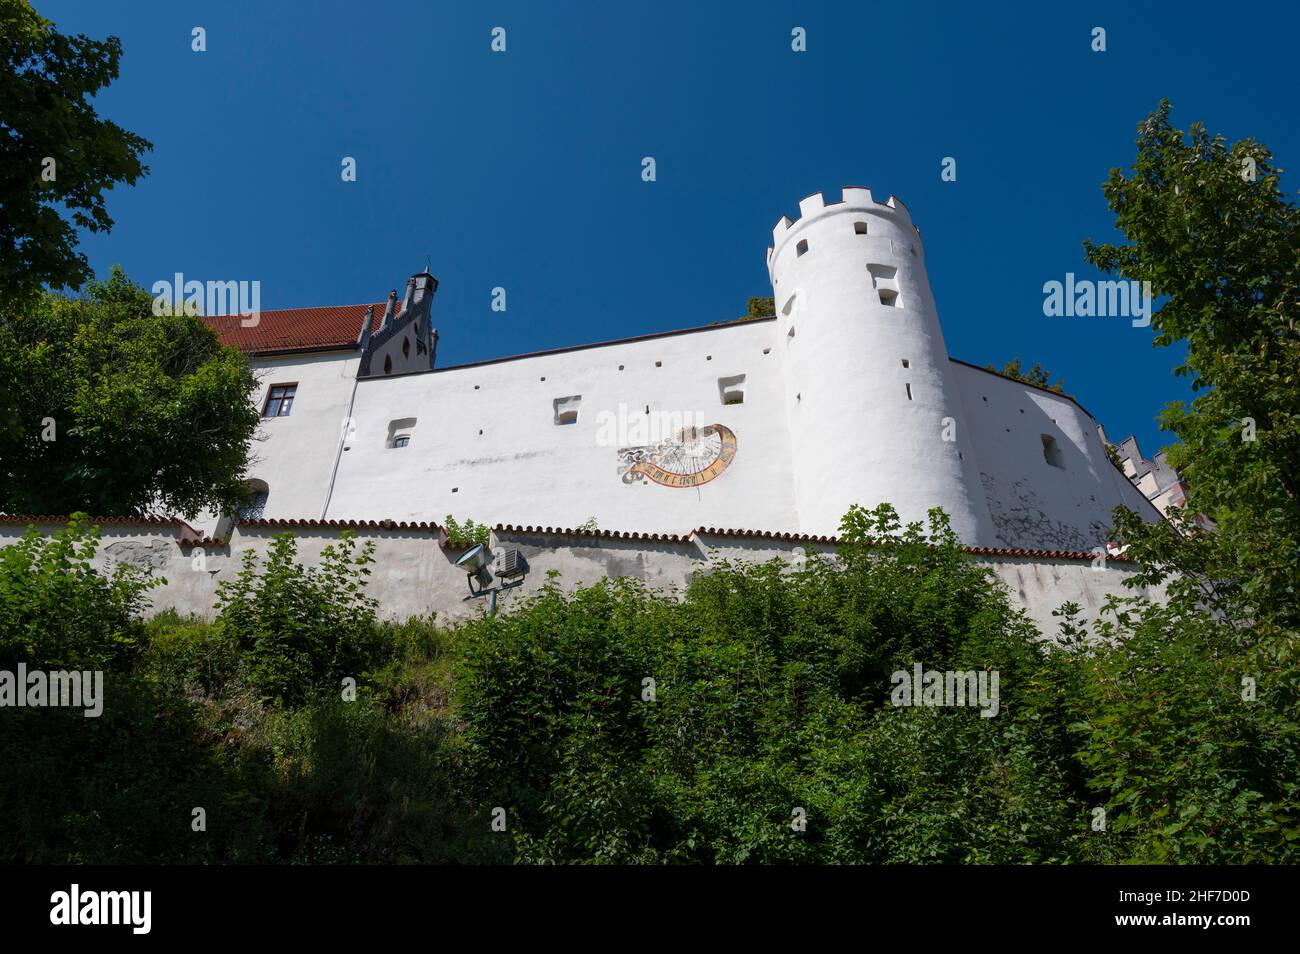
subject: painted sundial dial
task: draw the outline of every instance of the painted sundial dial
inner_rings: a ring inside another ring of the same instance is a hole
[[[712,480],[724,471],[735,457],[737,446],[736,434],[724,425],[711,424],[701,427],[685,427],[672,437],[651,445],[621,448],[619,452],[622,481],[627,484],[646,479],[667,487],[697,487]]]

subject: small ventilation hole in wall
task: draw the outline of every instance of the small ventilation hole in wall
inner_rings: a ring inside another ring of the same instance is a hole
[[[453,493],[457,493],[458,491],[458,487],[453,487],[451,491]]]
[[[569,425],[577,423],[579,408],[582,400],[580,395],[554,399],[553,403],[555,425]]]
[[[474,385],[474,389],[476,390],[480,389],[480,386],[478,385]]]
[[[764,348],[762,351],[763,354],[766,355],[770,354],[770,348]]]
[[[621,371],[624,370],[624,365],[620,364],[617,369]]]
[[[742,374],[733,376],[723,377],[718,378],[718,386],[721,402],[724,406],[744,403],[744,389],[746,376]]]
[[[798,242],[796,248],[796,257],[799,257],[805,254],[808,250],[808,241],[805,239]]]
[[[656,361],[655,363],[655,367],[658,368],[662,367],[662,361]]]
[[[787,331],[787,338],[793,338],[795,335],[795,328],[792,324]]]
[[[868,235],[868,223],[865,221],[858,221],[854,223],[854,228],[855,234],[862,235]]]
[[[1041,437],[1043,448],[1044,459],[1050,465],[1059,469],[1064,469],[1064,458],[1060,448],[1052,435],[1043,434]]]
[[[712,360],[712,356],[710,355],[706,355],[706,359],[707,361],[711,361]]]
[[[546,381],[546,377],[545,376],[541,376],[540,379],[541,382],[545,382]]]
[[[909,359],[901,359],[902,367],[905,368],[910,368],[910,363]]]

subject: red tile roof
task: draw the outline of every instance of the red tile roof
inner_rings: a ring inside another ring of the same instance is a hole
[[[491,528],[497,533],[599,538],[636,541],[685,543],[697,536],[722,536],[839,545],[839,537],[788,532],[698,527],[685,534],[504,524],[499,523]],[[276,519],[242,519],[235,521],[238,526],[280,529],[313,528],[436,532],[445,539],[440,525],[434,522],[381,520]],[[1093,561],[1097,555],[1090,551],[1073,551],[1011,547],[988,547],[962,546],[962,550],[973,555],[1079,561]],[[90,517],[90,524],[149,525],[174,525],[181,529],[179,541],[182,545],[225,543],[221,538],[208,538],[179,518],[146,516],[142,517]],[[0,514],[0,523],[44,524],[68,522],[67,515],[49,515],[41,516]],[[1133,562],[1133,558],[1121,552],[1108,552],[1107,560],[1121,562]]]
[[[524,534],[549,534],[565,536],[591,536],[609,539],[641,540],[663,542],[686,542],[690,537],[666,532],[623,531],[542,526],[502,524],[496,524],[492,529],[497,532]]]
[[[209,316],[204,319],[217,333],[222,344],[235,347],[246,353],[257,353],[327,349],[352,345],[357,339],[367,304],[260,311],[257,325],[243,327],[244,318],[240,316]],[[386,302],[374,304],[372,332],[377,331],[383,318]],[[401,301],[395,305],[400,315]]]
[[[344,519],[278,518],[242,518],[235,521],[238,526],[291,529],[296,528],[369,529],[396,530],[414,530],[436,532],[441,529],[439,524],[432,522],[408,522],[389,519],[373,520]]]
[[[180,517],[151,516],[88,516],[85,521],[91,526],[115,525],[122,526],[174,526],[180,529],[180,542],[191,543],[204,539],[204,535]],[[70,519],[69,515],[33,515],[0,513],[0,523],[25,525],[57,524],[68,523]]]

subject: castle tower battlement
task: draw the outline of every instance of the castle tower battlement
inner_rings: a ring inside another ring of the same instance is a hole
[[[840,202],[827,204],[819,192],[802,200],[797,221],[783,216],[775,227],[767,261],[775,299],[794,464],[795,494],[801,529],[815,533],[833,533],[850,504],[894,503],[904,521],[923,520],[931,507],[942,506],[952,518],[954,528],[966,542],[991,538],[992,526],[958,392],[928,280],[918,232],[905,205],[894,196],[879,204],[865,187],[845,187]]]

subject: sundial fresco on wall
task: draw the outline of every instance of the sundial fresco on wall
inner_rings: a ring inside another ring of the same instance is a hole
[[[737,446],[736,434],[727,427],[717,423],[700,427],[685,427],[674,436],[650,445],[620,448],[618,452],[620,463],[619,472],[625,485],[647,479],[666,487],[697,487],[712,480],[724,471],[735,457]]]

